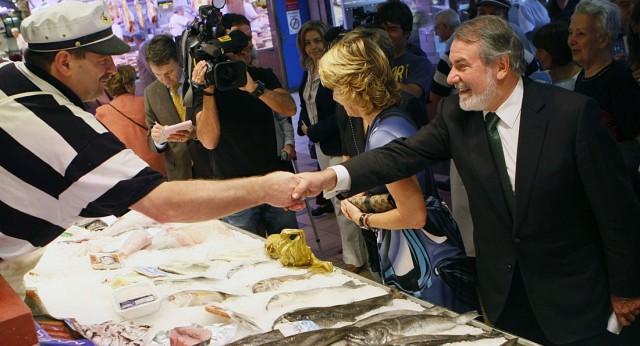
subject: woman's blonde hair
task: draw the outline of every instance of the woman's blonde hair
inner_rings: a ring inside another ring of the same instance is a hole
[[[366,38],[355,37],[353,38],[345,38],[338,42],[320,59],[319,66],[320,77],[324,86],[333,90],[335,99],[343,105],[349,105],[360,110],[364,114],[370,114],[377,110],[382,110],[401,102],[400,87],[392,75],[388,59],[382,50],[372,41]]]
[[[112,96],[117,96],[130,92],[125,88],[128,86],[135,85],[136,76],[136,72],[134,68],[130,65],[123,65],[118,67],[115,74],[111,75],[105,86],[106,91]]]

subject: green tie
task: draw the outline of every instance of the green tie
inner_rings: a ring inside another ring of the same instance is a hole
[[[515,197],[509,178],[506,165],[500,136],[497,129],[497,124],[500,119],[495,112],[488,112],[485,119],[487,135],[490,145],[496,167],[511,216],[514,216]]]

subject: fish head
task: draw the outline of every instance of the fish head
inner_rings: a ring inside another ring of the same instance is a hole
[[[266,306],[266,310],[268,311],[274,308],[275,307],[283,307],[286,300],[284,294],[280,293],[282,294],[277,294],[272,297],[268,302]]]
[[[377,328],[361,328],[349,333],[345,338],[351,343],[361,345],[378,345],[383,343],[387,341],[389,333],[388,329],[383,327]]]

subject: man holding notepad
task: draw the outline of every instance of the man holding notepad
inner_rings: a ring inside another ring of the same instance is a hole
[[[151,70],[158,79],[145,88],[144,96],[147,127],[151,129],[148,134],[148,144],[152,151],[165,154],[165,158],[168,180],[186,180],[196,178],[212,178],[212,171],[207,150],[195,139],[195,128],[190,125],[192,111],[190,107],[185,107],[182,100],[187,88],[183,87],[185,80],[179,58],[177,46],[171,37],[162,35],[155,37],[149,42],[145,51],[145,57]]]

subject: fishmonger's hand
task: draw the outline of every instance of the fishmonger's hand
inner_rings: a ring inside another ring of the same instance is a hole
[[[260,180],[256,185],[257,192],[260,197],[260,201],[277,207],[282,207],[288,210],[301,210],[305,206],[304,201],[295,199],[292,198],[293,191],[299,184],[300,178],[293,174],[288,172],[279,171],[257,178]]]

